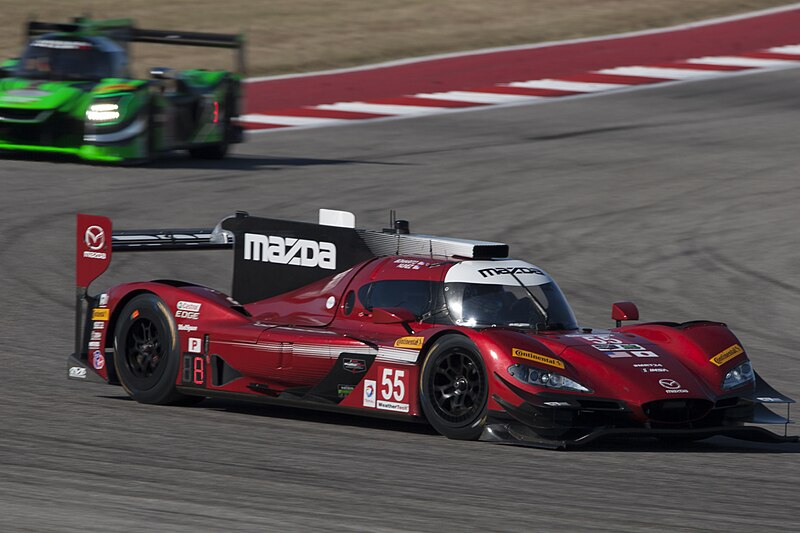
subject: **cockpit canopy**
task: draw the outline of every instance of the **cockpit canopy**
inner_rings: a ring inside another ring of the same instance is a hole
[[[526,262],[514,260],[501,261],[466,261],[455,265],[447,272],[443,289],[445,301],[450,318],[455,324],[470,327],[511,327],[540,330],[576,329],[577,325],[573,313],[557,285],[544,271]]]
[[[15,71],[15,76],[22,78],[65,81],[69,80],[82,81],[98,81],[105,78],[127,77],[127,57],[124,50],[112,40],[102,37],[85,37],[56,34],[49,34],[30,41]]]
[[[358,291],[358,300],[368,312],[375,308],[402,308],[411,312],[422,322],[459,325],[469,327],[508,327],[541,331],[577,329],[577,325],[573,314],[558,286],[545,272],[526,262],[512,260],[474,261],[457,262],[447,270],[443,280],[403,279],[384,279],[371,282],[360,287]]]

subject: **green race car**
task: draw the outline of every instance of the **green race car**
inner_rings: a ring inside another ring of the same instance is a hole
[[[186,148],[193,157],[215,159],[225,157],[229,144],[243,141],[242,128],[232,122],[239,114],[240,86],[244,68],[243,38],[239,35],[138,29],[128,20],[93,20],[78,18],[67,24],[31,21],[27,24],[29,41],[21,57],[0,63],[0,151],[50,152],[75,155],[86,160],[131,163],[146,162],[156,154]],[[129,73],[128,48],[130,42],[137,42],[230,48],[237,52],[237,72],[197,69],[178,71],[167,68],[153,68],[148,79],[133,79]]]

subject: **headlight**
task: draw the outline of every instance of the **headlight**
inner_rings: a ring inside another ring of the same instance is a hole
[[[730,370],[725,376],[722,383],[722,389],[726,390],[740,386],[754,381],[754,374],[751,363],[747,361]]]
[[[120,116],[118,103],[92,103],[86,111],[86,118],[91,121],[98,122],[107,122],[117,120]]]
[[[519,364],[515,364],[508,368],[508,373],[522,383],[546,387],[554,389],[567,390],[581,392],[592,392],[591,390],[571,379],[559,374]]]

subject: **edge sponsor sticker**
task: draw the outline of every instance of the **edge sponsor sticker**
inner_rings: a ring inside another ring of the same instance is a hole
[[[92,313],[92,318],[91,316],[92,321],[109,321],[110,311],[108,308],[93,308]]]
[[[421,349],[424,343],[424,337],[405,336],[407,337],[402,337],[396,340],[393,347],[400,348]]]
[[[181,319],[197,320],[199,317],[200,311],[202,304],[188,301],[178,301],[176,307],[175,317]]]
[[[717,366],[721,366],[728,361],[744,353],[743,348],[739,344],[735,344],[714,356],[709,361]]]
[[[565,366],[563,362],[557,359],[533,352],[522,350],[515,347],[512,351],[513,357],[521,358],[531,360],[543,364],[563,369],[565,369]]]
[[[364,380],[363,397],[363,407],[376,407],[376,380]]]

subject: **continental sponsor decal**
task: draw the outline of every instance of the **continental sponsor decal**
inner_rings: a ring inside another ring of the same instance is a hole
[[[394,347],[398,348],[421,349],[424,343],[424,337],[414,337],[408,336],[397,339],[394,344]]]
[[[92,321],[108,321],[110,314],[110,310],[107,308],[94,308],[92,311]]]
[[[565,369],[564,363],[557,359],[533,352],[522,350],[517,348],[513,348],[512,353],[514,357],[526,359],[543,364],[556,367],[561,369]]]
[[[711,358],[710,362],[717,366],[721,366],[730,360],[744,353],[743,348],[739,344],[735,344]]]

